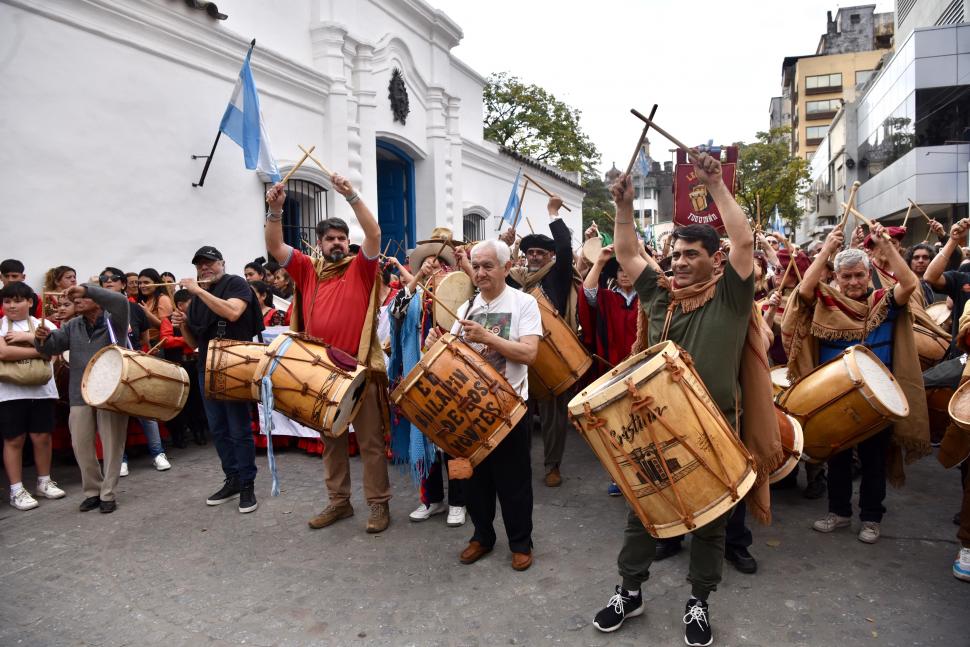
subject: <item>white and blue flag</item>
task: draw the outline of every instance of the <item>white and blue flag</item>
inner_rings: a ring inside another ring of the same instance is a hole
[[[252,47],[246,56],[229,102],[219,127],[222,132],[243,148],[246,168],[252,170],[258,170],[271,177],[274,182],[280,181],[281,177],[275,159],[270,150],[270,142],[263,121],[259,103],[259,99],[250,65]]]
[[[508,222],[510,226],[514,226],[514,220],[519,208],[520,199],[518,193],[518,189],[522,173],[521,167],[517,174],[504,212],[501,220]]]
[[[652,164],[652,159],[647,156],[641,147],[637,160],[637,166],[641,176],[645,176],[649,175]]]

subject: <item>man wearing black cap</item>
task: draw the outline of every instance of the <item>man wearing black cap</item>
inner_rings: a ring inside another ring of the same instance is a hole
[[[199,349],[199,378],[203,394],[207,349],[210,339],[221,338],[249,341],[263,329],[261,310],[252,290],[243,277],[225,273],[225,264],[222,254],[213,246],[203,246],[193,255],[192,262],[197,268],[197,278],[184,278],[178,283],[193,296],[187,314],[175,309],[172,315],[172,323],[179,326],[185,342]],[[220,458],[225,476],[224,486],[206,500],[207,505],[218,505],[239,497],[239,512],[244,513],[255,511],[258,505],[254,493],[254,480],[256,475],[255,448],[250,423],[249,404],[244,402],[218,401],[202,398],[210,432]]]
[[[522,238],[519,248],[526,258],[527,264],[525,268],[513,268],[506,279],[509,285],[528,293],[538,288],[572,329],[577,330],[577,294],[573,284],[574,277],[571,235],[567,227],[558,215],[563,202],[559,196],[551,196],[547,204],[552,238],[543,234],[531,234]],[[561,485],[560,465],[563,455],[568,423],[566,406],[572,395],[572,391],[568,390],[559,396],[536,400],[531,399],[539,416],[544,448],[545,483],[549,488]],[[511,246],[514,241],[514,231],[510,228],[500,237]]]

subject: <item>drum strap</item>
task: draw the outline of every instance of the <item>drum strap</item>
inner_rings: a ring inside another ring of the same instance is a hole
[[[221,339],[225,337],[227,327],[227,323],[224,319],[217,322],[217,329],[216,338]]]
[[[280,492],[278,473],[272,439],[274,402],[272,376],[280,362],[280,358],[284,355],[294,338],[288,336],[280,345],[260,382],[261,390],[261,403],[263,407],[263,415],[267,440],[267,459],[272,478],[271,496],[279,496]]]

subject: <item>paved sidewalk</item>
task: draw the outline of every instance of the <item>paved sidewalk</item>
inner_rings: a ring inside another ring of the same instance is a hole
[[[512,571],[500,519],[496,551],[473,566],[461,566],[456,559],[472,528],[447,529],[443,515],[418,525],[407,520],[418,500],[407,476],[392,468],[391,528],[381,535],[364,533],[368,510],[360,489],[360,462],[352,459],[355,516],[328,529],[311,531],[305,522],[326,504],[321,460],[294,450],[278,454],[283,495],[271,499],[265,456],[259,456],[258,512],[242,516],[232,504],[207,508],[204,497],[222,484],[213,446],[171,451],[172,471],[157,473],[146,456],[134,456],[130,476],[121,480],[117,513],[77,512],[82,497],[76,466],[58,462],[53,475],[69,493],[67,499],[40,502],[40,508],[24,513],[0,503],[0,645],[611,645],[683,645],[681,618],[690,587],[686,584],[687,551],[657,565],[644,589],[648,611],[609,636],[598,632],[590,622],[612,593],[626,507],[623,499],[606,497],[606,474],[583,441],[572,432],[567,444],[563,486],[552,490],[541,484],[541,439],[533,437],[535,565],[523,574]],[[811,531],[811,522],[826,511],[826,500],[804,501],[795,490],[774,496],[774,526],[753,528],[759,573],[743,576],[726,563],[724,582],[710,600],[716,645],[839,645],[966,645],[970,639],[965,623],[970,604],[970,584],[956,581],[949,572],[957,549],[951,517],[959,505],[958,475],[928,458],[909,468],[907,488],[889,492],[881,542],[869,547],[855,538],[859,523],[827,536]],[[29,468],[23,480],[31,486],[36,477]]]

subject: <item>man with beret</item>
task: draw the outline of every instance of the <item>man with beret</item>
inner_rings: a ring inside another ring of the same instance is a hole
[[[213,246],[203,246],[193,255],[192,262],[197,271],[197,278],[183,278],[178,284],[193,296],[186,314],[176,309],[171,316],[172,324],[179,327],[185,342],[199,349],[198,375],[192,377],[199,380],[203,395],[207,352],[210,340],[220,338],[248,341],[263,330],[263,317],[254,292],[243,277],[225,273],[225,261],[220,251]],[[239,513],[254,512],[258,506],[254,492],[254,482],[256,473],[254,440],[250,424],[250,403],[214,400],[203,396],[203,404],[209,428],[220,459],[225,478],[223,486],[206,500],[207,505],[214,506],[239,498]]]
[[[525,255],[526,267],[514,267],[506,279],[507,284],[529,294],[538,288],[572,330],[577,330],[577,291],[574,285],[574,276],[571,234],[558,214],[564,200],[554,194],[548,201],[547,210],[551,220],[549,225],[553,238],[542,234],[531,234],[522,238],[519,247],[520,252]],[[567,407],[573,391],[568,390],[561,395],[537,400],[529,399],[530,403],[534,402],[535,412],[539,415],[544,447],[545,484],[549,487],[558,487],[562,482],[560,468],[568,426]],[[499,237],[511,247],[514,242],[514,232],[511,228]]]

